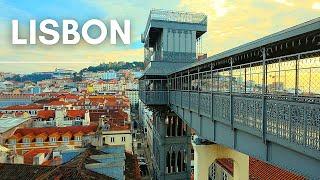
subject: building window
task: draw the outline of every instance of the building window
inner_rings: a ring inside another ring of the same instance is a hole
[[[50,137],[49,140],[51,143],[55,143],[56,141],[56,137]]]
[[[226,172],[224,171],[223,170],[222,176],[222,180],[228,180],[228,177]]]
[[[9,144],[11,145],[15,145],[16,143],[16,139],[9,139]]]
[[[125,142],[125,137],[122,137],[122,140],[120,141]]]
[[[80,136],[75,136],[75,141],[81,141],[82,139],[82,137]]]
[[[62,137],[62,141],[67,142],[69,141],[69,137]]]
[[[36,138],[36,143],[38,144],[42,144],[43,142],[43,138]]]
[[[114,137],[111,137],[110,140],[113,144],[115,140]]]
[[[211,163],[211,166],[209,168],[209,180],[215,180],[216,178],[216,166],[214,162],[212,165]]]
[[[29,144],[30,142],[30,138],[23,138],[23,143]]]

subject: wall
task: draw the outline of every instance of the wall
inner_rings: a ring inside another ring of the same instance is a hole
[[[216,159],[221,158],[230,158],[234,160],[234,179],[237,180],[249,179],[249,156],[241,153],[232,149],[217,144],[207,145],[197,145],[193,144],[194,150],[195,150],[194,173],[195,180],[201,180],[205,177],[208,177],[209,168],[211,164],[215,162]]]
[[[104,144],[113,145],[125,145],[125,150],[128,152],[132,152],[132,134],[130,132],[126,131],[122,132],[108,131],[107,134],[103,133],[103,140]],[[111,137],[114,137],[114,142],[111,142]],[[125,137],[125,141],[123,143],[122,141],[122,137]]]

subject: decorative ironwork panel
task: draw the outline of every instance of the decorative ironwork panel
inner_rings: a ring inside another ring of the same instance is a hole
[[[212,110],[213,116],[212,118],[219,121],[226,122],[230,123],[230,97],[225,95],[213,95],[212,100]]]
[[[182,92],[182,106],[183,108],[187,108],[188,110],[189,106],[189,93],[187,92]]]
[[[211,113],[211,109],[212,103],[211,98],[211,94],[207,93],[201,93],[200,96],[200,114],[210,117]]]
[[[278,112],[277,115],[277,124],[278,122],[277,129],[277,135],[282,138],[287,139],[291,138],[290,137],[290,128],[289,130],[290,124],[290,107],[288,105],[284,104],[278,104],[278,106],[276,110]],[[268,101],[267,103],[267,109],[268,107]],[[268,120],[267,118],[267,122],[268,124]]]
[[[181,106],[181,91],[176,91],[176,98],[175,96],[176,100],[175,102],[177,103],[174,103],[178,106]]]
[[[234,97],[233,105],[234,121],[236,123],[238,123],[242,125],[256,129],[259,131],[262,131],[262,103],[261,99],[251,98],[238,97]]]
[[[300,104],[296,104],[294,105],[290,105],[290,114],[291,128],[290,132],[291,136],[291,141],[297,144],[303,145],[304,143],[304,107],[299,105]]]
[[[168,97],[167,96],[167,92],[163,91],[146,91],[145,94],[146,95],[145,98],[145,103],[148,104],[167,104]]]
[[[320,110],[320,106],[319,105],[315,106],[313,105],[309,105],[309,108],[305,108],[306,127],[306,146],[307,146],[313,149],[320,150]]]
[[[320,105],[316,104],[304,103],[284,101],[271,100],[267,100],[267,115],[266,113],[267,121],[267,133],[268,133],[289,141],[298,145],[308,146],[309,148],[319,150],[320,148],[320,111]]]
[[[198,93],[195,93],[191,92],[190,95],[190,109],[194,111],[197,111],[198,110],[199,102],[199,98],[198,100],[199,96]]]
[[[176,91],[170,91],[171,96],[170,94],[170,96],[172,103],[172,104],[176,104]]]

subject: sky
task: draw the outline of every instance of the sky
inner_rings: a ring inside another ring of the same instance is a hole
[[[57,68],[64,68],[78,70],[88,66],[117,61],[143,61],[143,45],[140,41],[140,35],[144,30],[150,9],[162,9],[197,12],[205,13],[208,17],[208,31],[203,37],[202,52],[207,53],[209,56],[229,49],[312,19],[316,18],[320,16],[320,0],[162,0],[160,1],[130,0],[53,0],[55,1],[33,0],[23,1],[19,0],[0,0],[0,72],[26,73],[44,71],[51,71]],[[80,25],[90,19],[99,19],[104,21],[108,27],[110,19],[116,19],[120,23],[127,19],[131,20],[131,44],[127,45],[120,43],[111,46],[108,38],[106,42],[99,45],[90,45],[83,41],[76,45],[62,45],[61,43],[51,46],[46,46],[39,43],[35,45],[11,45],[11,20],[15,19],[19,20],[19,29],[22,37],[28,37],[30,19],[35,19],[38,23],[42,20],[50,18],[56,20],[60,25],[63,19],[75,19]]]

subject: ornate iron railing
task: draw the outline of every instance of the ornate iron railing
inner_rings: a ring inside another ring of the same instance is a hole
[[[264,139],[271,139],[280,143],[286,142],[297,148],[301,147],[305,147],[313,151],[320,151],[320,145],[320,50],[302,53],[275,58],[266,59],[259,61],[233,66],[216,69],[212,68],[204,71],[187,70],[169,77],[168,81],[170,92],[169,104],[188,109],[201,115],[212,119],[260,136]]]

